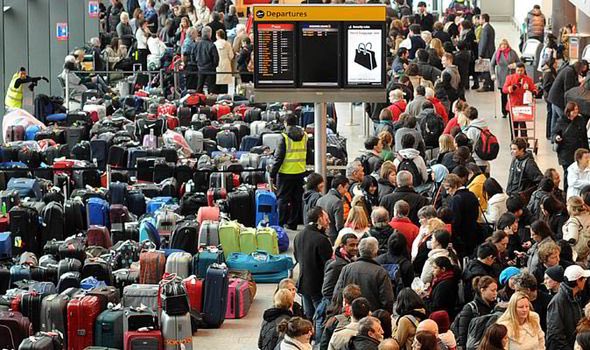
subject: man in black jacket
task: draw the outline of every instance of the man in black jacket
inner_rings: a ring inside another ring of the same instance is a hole
[[[421,37],[420,25],[416,24],[412,24],[409,28],[410,34],[409,32],[408,37],[411,43],[411,47],[409,50],[409,59],[411,60],[415,59],[415,54],[418,49],[426,49],[426,43]]]
[[[576,336],[576,326],[583,315],[582,311],[582,307],[578,298],[584,289],[587,280],[590,276],[590,270],[585,270],[578,265],[571,265],[565,269],[564,276],[564,282],[561,283],[559,291],[553,298],[549,304],[547,314],[547,319],[546,350],[573,350]]]
[[[525,192],[530,195],[537,187],[543,177],[543,175],[539,169],[537,164],[531,152],[527,150],[528,142],[523,138],[517,138],[512,141],[511,147],[511,151],[513,158],[510,168],[508,182],[506,189],[507,195],[518,194],[521,192]]]
[[[216,93],[216,77],[215,72],[219,62],[219,57],[217,49],[212,40],[212,29],[206,25],[201,31],[202,37],[194,46],[191,57],[192,61],[196,64],[199,72],[198,76],[197,91],[202,93],[205,85],[207,83],[208,93]]]
[[[419,75],[425,79],[430,81],[434,84],[437,81],[441,74],[441,71],[437,68],[429,64],[429,53],[423,49],[419,49],[416,53],[417,60],[416,64],[419,70]]]
[[[300,267],[300,274],[298,282],[298,289],[302,296],[305,316],[309,319],[312,319],[316,308],[320,303],[322,299],[322,287],[324,279],[324,269],[325,263],[332,257],[332,246],[325,232],[329,225],[329,219],[327,213],[320,207],[313,207],[308,214],[309,223],[302,232],[295,237],[294,244],[294,256]]]
[[[547,101],[552,104],[552,114],[551,131],[555,130],[557,123],[564,115],[564,111],[566,102],[565,95],[568,90],[579,85],[580,83],[580,79],[585,76],[588,71],[588,61],[582,60],[571,65],[566,66],[559,70],[547,97]]]
[[[495,52],[495,31],[489,22],[490,22],[490,18],[489,14],[485,13],[480,16],[480,23],[482,27],[480,39],[478,45],[478,52],[479,58],[490,59],[492,58]],[[489,91],[493,91],[493,83],[491,79],[490,73],[481,73],[484,79],[484,84],[481,88],[477,90],[478,92]]]
[[[427,11],[427,7],[426,2],[420,1],[417,6],[419,12],[415,16],[415,23],[419,24],[421,28],[421,31],[426,31],[433,32],[434,19],[433,15]]]
[[[409,218],[415,224],[420,226],[417,213],[419,209],[428,204],[428,199],[417,193],[413,187],[413,179],[412,174],[408,171],[401,171],[397,174],[396,179],[398,186],[392,193],[383,197],[380,202],[380,206],[384,207],[388,212],[393,213],[395,203],[399,200],[405,200],[410,206]]]
[[[449,174],[445,179],[443,184],[446,191],[451,196],[448,206],[453,212],[452,231],[452,238],[453,246],[461,257],[471,256],[478,242],[484,241],[479,233],[477,222],[479,217],[480,209],[478,200],[474,193],[468,190],[465,186],[464,180],[455,174]]]
[[[335,242],[339,231],[344,227],[343,204],[343,196],[348,192],[349,184],[348,179],[342,175],[336,175],[332,181],[332,188],[325,195],[318,199],[316,205],[322,207],[328,214],[330,221],[329,229],[327,233],[332,243]]]
[[[499,277],[492,266],[498,254],[498,250],[494,244],[486,242],[480,245],[477,250],[477,258],[470,261],[464,269],[462,277],[465,283],[465,300],[471,300],[473,297],[472,282],[475,277],[480,276],[490,276],[496,279]]]

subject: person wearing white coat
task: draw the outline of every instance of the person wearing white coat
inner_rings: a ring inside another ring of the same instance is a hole
[[[509,196],[504,192],[501,186],[495,179],[490,177],[484,181],[484,194],[488,199],[488,205],[486,210],[484,214],[484,219],[490,224],[495,224],[499,217],[503,214],[507,212],[506,202]]]
[[[279,324],[278,329],[280,333],[284,334],[284,337],[277,348],[281,350],[312,350],[311,342],[310,341],[313,334],[313,327],[311,322],[300,317],[293,317],[289,320],[284,320]]]
[[[234,56],[234,52],[232,46],[226,39],[226,33],[220,28],[216,33],[216,38],[218,39],[214,43],[217,49],[219,58],[219,63],[216,69],[218,73],[216,77],[216,82],[219,93],[228,93],[228,85],[233,83],[233,76],[230,74],[219,74],[219,72],[232,72],[232,63]]]

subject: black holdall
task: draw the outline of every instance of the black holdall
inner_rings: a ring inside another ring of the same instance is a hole
[[[182,282],[182,279],[175,274],[167,274],[160,282],[160,288],[162,308],[169,316],[177,316],[184,315],[190,311],[189,303],[187,294]]]
[[[371,50],[373,45],[369,42],[364,44],[360,43],[356,49],[354,62],[366,68],[367,69],[372,70],[376,68],[377,62],[376,64],[375,52]]]

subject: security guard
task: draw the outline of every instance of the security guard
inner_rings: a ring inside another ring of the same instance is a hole
[[[297,126],[297,116],[289,113],[285,118],[286,133],[282,133],[282,138],[275,153],[275,161],[271,170],[271,177],[275,178],[278,173],[278,180],[277,203],[279,214],[279,224],[288,229],[295,230],[302,217],[302,201],[304,180],[304,176],[306,169],[307,144],[308,138],[305,132],[301,127]]]
[[[42,77],[32,77],[28,76],[25,68],[21,67],[18,72],[13,75],[7,90],[6,92],[5,101],[6,110],[18,108],[22,108],[23,104],[23,84],[28,83],[32,83],[29,87],[32,91],[36,85],[38,81],[43,79],[47,82],[49,82],[48,78]]]

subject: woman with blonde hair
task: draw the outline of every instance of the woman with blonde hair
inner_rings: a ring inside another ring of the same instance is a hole
[[[508,344],[506,349],[515,350],[530,350],[545,349],[545,344],[544,333],[540,325],[540,318],[538,314],[531,310],[531,303],[529,297],[524,292],[515,292],[510,299],[507,309],[498,320],[497,323],[505,326],[508,331]]]
[[[451,118],[445,127],[443,134],[450,134],[453,129],[458,126],[461,127],[465,125],[468,120],[464,113],[464,112],[469,106],[466,101],[459,99],[452,104],[452,110],[455,117]]]
[[[437,38],[433,38],[430,43],[429,48],[426,50],[429,54],[429,58],[428,63],[433,66],[441,70],[443,69],[441,59],[445,51],[441,40]]]
[[[442,230],[446,229],[446,224],[441,220],[437,218],[430,218],[420,227],[418,236],[414,240],[412,244],[411,255],[413,261],[418,255],[419,251],[426,246],[426,242],[431,239],[433,233],[437,230]]]
[[[273,307],[270,308],[264,311],[262,324],[258,341],[258,348],[262,350],[273,350],[279,342],[279,334],[276,327],[284,320],[289,320],[293,315],[291,311],[294,301],[292,292],[287,289],[280,289],[274,294],[273,301]]]
[[[506,118],[508,114],[507,103],[508,105],[508,94],[501,92],[506,80],[507,76],[514,72],[516,67],[516,63],[520,61],[518,55],[515,50],[512,49],[507,39],[502,39],[496,51],[492,57],[490,64],[490,73],[492,77],[497,83],[497,87],[500,91],[501,95],[502,113],[504,118]]]
[[[584,203],[583,199],[579,196],[572,196],[567,201],[567,210],[570,216],[563,227],[563,239],[570,242],[574,242],[573,248],[575,255],[574,257],[577,262],[587,263],[587,259],[590,254],[590,249],[588,245],[590,242],[590,213]]]
[[[363,238],[369,237],[369,222],[368,215],[366,212],[366,206],[364,202],[364,197],[361,195],[357,195],[352,198],[351,207],[343,229],[341,229],[335,241],[334,247],[338,247],[340,245],[341,239],[344,234],[351,233],[355,234],[359,240]]]
[[[437,157],[436,163],[441,165],[444,155],[448,153],[452,153],[456,150],[456,146],[454,140],[454,138],[449,134],[443,134],[438,138],[439,144],[439,153]]]

